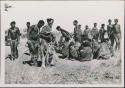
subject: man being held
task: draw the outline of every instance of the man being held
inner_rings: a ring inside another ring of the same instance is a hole
[[[14,22],[13,20],[10,24],[11,27],[8,31],[8,35],[10,39],[10,42],[11,54],[13,60],[18,58],[18,51],[17,47],[20,41],[20,36],[21,34],[19,28],[15,26],[16,24],[15,20]]]

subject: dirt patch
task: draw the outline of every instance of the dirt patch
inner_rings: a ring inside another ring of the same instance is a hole
[[[30,57],[25,55],[24,57],[23,53],[26,49],[24,44],[19,47],[19,59],[12,61],[8,59],[5,60],[5,83],[8,84],[49,84],[47,83],[52,84],[120,84],[121,82],[121,66],[120,57],[114,57],[110,59],[106,60],[97,60],[95,59],[91,61],[81,62],[74,60],[76,61],[67,60],[58,58],[58,59],[55,66],[45,68],[39,67],[29,66],[27,63],[26,65],[22,64],[22,61],[29,60]],[[9,47],[6,47],[6,57],[10,52],[10,51]]]

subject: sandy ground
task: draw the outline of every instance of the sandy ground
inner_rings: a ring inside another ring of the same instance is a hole
[[[23,45],[26,44],[22,42],[18,48],[19,50],[19,56],[20,56],[17,60],[13,61],[9,60],[11,59],[6,59],[5,66],[5,83],[8,84],[49,84],[47,83],[52,84],[120,84],[121,82],[121,67],[120,56],[118,55],[110,59],[106,60],[95,60],[83,62],[67,60],[58,58],[57,62],[56,62],[55,66],[51,67],[48,67],[44,68],[40,67],[30,66],[27,64],[26,65],[22,64],[22,61],[29,60],[30,60],[29,56],[23,55],[23,54],[26,49],[27,48]],[[6,52],[6,57],[9,53],[10,55],[10,47],[6,46],[5,48]]]

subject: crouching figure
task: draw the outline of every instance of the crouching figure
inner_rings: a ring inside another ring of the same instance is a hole
[[[100,44],[100,46],[97,59],[110,59],[114,54],[113,48],[112,47],[110,43],[109,44],[109,39],[105,39],[103,43]]]
[[[89,61],[93,59],[93,55],[90,41],[84,41],[80,47],[79,50],[79,60],[82,61]]]

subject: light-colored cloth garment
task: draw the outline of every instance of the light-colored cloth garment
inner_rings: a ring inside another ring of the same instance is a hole
[[[69,46],[70,42],[68,40],[67,42],[65,41],[63,46],[62,49],[62,55],[65,57],[69,57]]]
[[[85,29],[83,33],[83,35],[87,37],[88,39],[92,39],[92,37],[91,30],[89,29]]]
[[[97,59],[101,59],[99,58],[104,59],[110,59],[110,58],[113,54],[111,45],[108,43],[104,42],[100,44],[99,54],[98,55]]]
[[[80,59],[79,57],[80,61],[83,61],[92,60],[93,56],[92,50],[91,47],[83,47],[80,51]]]
[[[82,30],[78,27],[76,26],[74,29],[74,34],[75,40],[77,38],[79,42],[81,42],[82,32]]]
[[[46,34],[51,32],[52,30],[52,29],[49,25],[45,25],[40,32],[43,33],[45,33]]]
[[[82,45],[78,42],[75,42],[74,45],[70,46],[70,57],[76,59],[79,57],[79,47]]]

